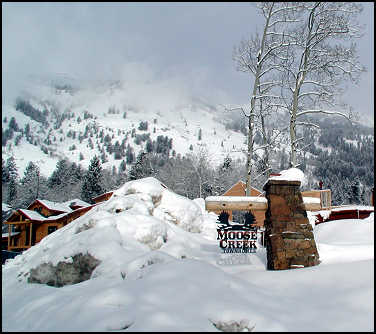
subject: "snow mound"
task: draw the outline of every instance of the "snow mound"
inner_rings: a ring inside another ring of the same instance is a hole
[[[306,185],[307,180],[304,174],[300,169],[296,168],[291,168],[289,169],[280,171],[278,176],[273,176],[269,177],[269,180],[277,180],[296,181],[300,181],[302,186]]]
[[[167,243],[171,246],[164,249],[169,256],[180,258],[183,256],[194,258],[193,252],[182,249],[194,249],[197,242],[193,241],[191,246],[188,241],[189,237],[183,236],[188,232],[194,232],[215,238],[215,222],[212,215],[208,213],[192,200],[176,194],[168,189],[155,178],[150,177],[143,179],[127,182],[120,189],[116,190],[108,201],[99,204],[92,209],[88,213],[46,237],[39,243],[7,263],[7,266],[16,266],[18,270],[18,276],[20,280],[29,280],[42,283],[55,282],[56,268],[72,268],[76,265],[75,260],[78,254],[88,254],[98,266],[91,268],[92,278],[103,276],[116,277],[124,277],[129,269],[134,267],[128,265],[131,261],[152,251],[159,249]],[[67,281],[77,283],[81,279],[75,278]],[[64,286],[60,279],[54,286]],[[147,261],[159,262],[154,258]],[[32,272],[34,278],[29,278]],[[86,274],[86,279],[91,278]]]
[[[113,192],[113,196],[122,196],[139,193],[144,194],[148,194],[156,199],[161,196],[164,190],[168,188],[159,181],[153,177],[147,177],[145,178],[127,182],[121,187]]]
[[[331,221],[321,224],[315,226],[314,231],[320,258],[323,264],[349,262],[369,260],[373,260],[374,256],[374,214],[372,213],[368,218],[356,220],[348,219]],[[339,258],[338,254],[342,255]]]

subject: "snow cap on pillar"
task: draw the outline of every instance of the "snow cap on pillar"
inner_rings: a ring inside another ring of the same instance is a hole
[[[289,168],[291,169],[284,170],[275,175],[271,174],[269,178],[266,183],[270,180],[274,180],[293,181],[298,181],[300,182],[300,186],[306,185],[307,181],[305,176],[303,172],[300,169],[296,168]]]

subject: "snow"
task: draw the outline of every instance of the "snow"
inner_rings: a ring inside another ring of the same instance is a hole
[[[374,206],[356,205],[345,205],[347,206],[343,206],[336,208],[331,209],[332,213],[333,212],[348,210],[359,210],[374,211]]]
[[[79,206],[83,207],[87,207],[92,205],[80,199],[75,198],[75,199],[67,201],[68,202],[61,203],[62,205],[69,207],[71,205]]]
[[[308,204],[320,204],[321,202],[320,203],[320,198],[312,197],[307,197],[303,196],[302,199],[303,197],[303,203]]]
[[[105,134],[114,135],[112,143],[123,140],[127,132],[135,129],[137,134],[144,133],[150,133],[151,140],[156,140],[159,135],[167,136],[173,139],[172,149],[184,156],[188,153],[196,153],[202,148],[206,149],[211,163],[215,166],[222,163],[228,153],[234,162],[238,159],[245,161],[244,155],[241,151],[246,148],[244,134],[227,129],[225,124],[232,116],[224,113],[222,107],[218,107],[206,101],[188,96],[185,92],[176,92],[158,82],[143,82],[141,78],[139,83],[122,81],[116,87],[109,84],[95,85],[89,85],[83,84],[78,91],[71,95],[67,93],[56,94],[54,89],[47,84],[33,82],[28,85],[27,90],[29,94],[27,98],[32,105],[42,110],[47,106],[53,106],[60,114],[67,110],[75,114],[74,119],[65,119],[59,129],[55,129],[53,125],[56,120],[51,110],[48,120],[51,125],[47,128],[19,111],[15,110],[14,101],[10,100],[3,101],[3,118],[7,117],[8,123],[2,123],[6,129],[11,118],[15,117],[20,128],[24,128],[26,124],[30,124],[33,135],[40,143],[36,146],[30,143],[23,137],[18,145],[14,146],[14,138],[2,149],[4,161],[13,155],[16,159],[19,175],[23,175],[27,165],[31,161],[38,164],[42,175],[49,177],[54,170],[59,159],[64,157],[87,168],[94,155],[101,155],[96,144],[92,150],[88,145],[88,137],[80,143],[78,139],[79,132],[84,133],[86,126],[96,124]],[[107,156],[109,162],[103,163],[103,168],[119,167],[121,160],[116,160],[113,154]],[[49,154],[42,152],[40,146],[48,136],[57,138],[48,146]],[[136,157],[145,147],[145,142],[138,146],[129,137],[129,143],[133,147]],[[138,131],[138,124],[147,119],[149,126],[147,131]],[[114,107],[119,110],[119,114],[108,114],[109,107]],[[83,114],[86,109],[94,118],[84,119]],[[69,130],[76,132],[76,139],[66,136]],[[201,127],[202,133],[202,140],[198,141],[198,132]],[[74,144],[78,149],[70,151],[69,148]],[[82,120],[80,124],[76,122],[79,115]],[[84,160],[80,161],[80,151],[84,156]],[[122,117],[125,110],[127,114],[126,120]],[[193,151],[188,148],[192,143]],[[185,96],[178,99],[181,94]],[[153,123],[154,118],[157,122]]]
[[[2,233],[2,238],[4,238],[8,237],[9,233]],[[21,232],[11,232],[11,236],[14,236],[19,234]]]
[[[207,196],[205,200],[207,201],[220,202],[224,201],[229,202],[250,202],[250,201],[254,202],[263,203],[267,203],[267,201],[266,197],[260,196]]]
[[[12,210],[12,207],[7,204],[2,202],[2,211],[7,211]]]
[[[41,242],[2,266],[2,331],[122,331],[126,329],[133,331],[218,331],[213,323],[231,326],[236,322],[256,331],[374,331],[374,248],[374,215],[362,220],[355,219],[335,221],[315,226],[314,231],[321,262],[319,266],[280,271],[266,271],[266,251],[260,246],[254,254],[223,254],[218,245],[216,227],[217,215],[204,211],[204,199],[189,200],[166,189],[157,179],[148,178],[129,182],[114,192],[110,200],[99,204],[81,217],[44,238]],[[42,263],[49,262],[55,265],[61,261],[72,262],[72,256],[81,252],[90,254],[101,261],[87,281],[58,288],[45,285],[27,283],[28,271]]]
[[[282,174],[278,176],[273,176],[269,177],[269,180],[280,180],[293,181],[297,181],[301,182],[301,186],[305,185],[306,181],[306,178],[304,174],[300,169],[296,168],[291,168],[289,169],[280,171],[279,174]]]
[[[23,209],[19,209],[19,211],[25,215],[30,219],[40,221],[42,221],[46,219],[47,218],[41,215],[37,212],[32,210]]]
[[[60,211],[65,212],[71,212],[73,211],[69,206],[64,203],[59,203],[46,200],[44,200],[38,199],[39,202],[46,207],[52,210]]]

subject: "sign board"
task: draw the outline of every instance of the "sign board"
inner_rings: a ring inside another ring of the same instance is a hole
[[[219,247],[223,250],[223,253],[252,253],[256,252],[257,248],[256,244],[257,238],[257,230],[255,226],[255,218],[251,212],[247,212],[245,215],[245,219],[244,224],[234,223],[236,224],[230,224],[228,220],[229,214],[223,210],[219,216],[217,232],[217,239],[219,243]]]

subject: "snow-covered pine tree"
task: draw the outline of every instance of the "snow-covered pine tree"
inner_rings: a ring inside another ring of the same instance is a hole
[[[81,190],[81,199],[89,203],[93,203],[92,198],[99,195],[103,193],[104,191],[102,184],[102,168],[100,163],[100,159],[95,155],[91,160],[87,173],[84,175],[83,182]]]
[[[134,180],[149,176],[153,174],[153,170],[152,168],[146,152],[142,151],[141,150],[139,154],[137,157],[136,163],[133,165],[129,173],[129,178],[130,180]]]
[[[14,209],[16,208],[16,204],[15,203],[17,199],[18,189],[17,191],[18,186],[17,182],[15,179],[11,178],[8,184],[6,202]]]
[[[12,155],[11,157],[7,159],[6,166],[5,165],[7,175],[7,179],[8,178],[6,182],[9,182],[12,178],[17,180],[18,176],[18,169],[16,164],[15,159]]]
[[[18,191],[18,170],[15,161],[15,159],[12,155],[11,157],[7,159],[7,162],[6,167],[9,177],[7,190],[6,195],[6,202],[15,209]]]
[[[5,161],[2,157],[2,184],[3,184],[9,181],[9,175],[8,170],[5,163]]]
[[[19,203],[21,207],[27,207],[32,202],[39,197],[40,177],[40,171],[38,166],[31,161],[30,161],[27,166],[25,170],[23,178],[21,180],[22,191],[20,195]]]
[[[66,177],[69,172],[69,165],[67,159],[60,159],[57,163],[55,169],[48,180],[50,188],[55,188],[60,185],[63,184],[66,179]]]

